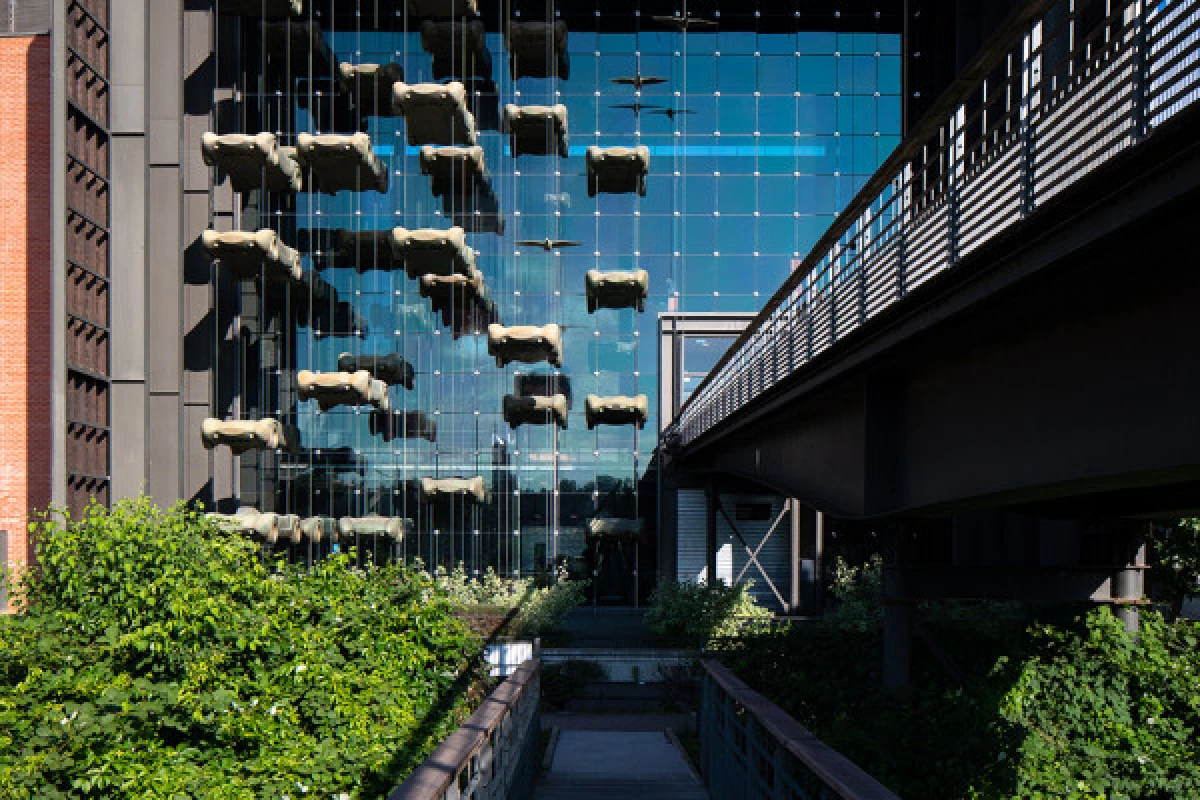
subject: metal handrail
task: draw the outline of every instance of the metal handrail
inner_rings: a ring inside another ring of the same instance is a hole
[[[76,48],[72,45],[68,43],[66,49],[69,57],[73,58],[79,62],[101,82],[106,90],[110,87],[110,83],[106,75],[102,72],[85,56]]]
[[[95,130],[107,135],[108,131],[107,125],[103,124],[80,104],[78,100],[69,96],[66,99],[69,110],[77,114],[92,126]]]
[[[1200,96],[1200,0],[1167,0],[1149,7],[1139,0],[1107,4],[1102,0],[1036,0],[1015,13],[890,156],[684,404],[670,432],[684,447],[835,345],[838,340],[869,325],[878,314],[962,261],[965,256],[1033,213],[1041,205],[1099,165],[1146,138],[1155,127]]]
[[[94,167],[89,164],[85,159],[67,149],[66,155],[69,160],[97,179],[104,183],[107,188],[109,181],[108,177],[102,174]]]
[[[65,260],[68,268],[72,268],[84,273],[94,279],[101,281],[107,285],[112,282],[109,277],[98,272],[94,269],[88,267],[76,260],[66,256]]]
[[[822,742],[786,712],[747,685],[725,666],[711,659],[702,659],[703,679],[703,699],[700,717],[702,758],[706,785],[712,797],[723,796],[722,789],[735,785],[746,796],[794,796],[798,787],[812,791],[812,796],[841,798],[845,800],[901,800],[896,795],[843,755]]]
[[[101,31],[104,37],[108,39],[108,29],[90,9],[79,0],[71,0],[70,7],[79,9],[93,24],[97,29]]]

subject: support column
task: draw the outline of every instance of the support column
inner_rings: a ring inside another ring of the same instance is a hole
[[[1116,613],[1130,633],[1135,633],[1139,627],[1139,604],[1145,596],[1144,575],[1146,567],[1146,541],[1150,523],[1138,522],[1130,525],[1115,537],[1115,563],[1119,565],[1113,576],[1112,591],[1114,602],[1118,603]]]
[[[801,518],[802,506],[797,498],[788,499],[790,519],[791,547],[790,555],[791,565],[791,582],[788,611],[793,614],[798,613],[801,606],[802,578],[801,538]]]
[[[715,481],[710,479],[705,490],[705,502],[706,515],[705,532],[705,558],[707,581],[708,586],[717,586],[717,579],[717,492]]]
[[[912,607],[909,600],[904,569],[907,532],[903,527],[897,526],[885,534],[883,585],[883,680],[886,688],[897,688],[909,685],[911,674]]]
[[[823,582],[823,554],[827,520],[824,511],[817,511],[815,515],[814,536],[814,574],[813,599],[815,614],[823,616],[825,605]]]

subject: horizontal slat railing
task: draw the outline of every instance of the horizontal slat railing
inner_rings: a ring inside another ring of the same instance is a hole
[[[1153,136],[1156,128],[1200,97],[1200,0],[1036,0],[1015,14],[894,152],[685,403],[669,433],[686,447],[852,334],[865,335],[876,316],[955,268],[961,259],[1014,226],[1098,167]]]

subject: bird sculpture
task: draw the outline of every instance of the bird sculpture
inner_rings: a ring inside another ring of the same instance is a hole
[[[660,114],[672,121],[679,115],[694,114],[695,112],[687,109],[661,108],[651,108],[649,113],[656,114]]]
[[[701,18],[685,14],[682,16],[656,16],[652,17],[653,21],[673,27],[682,32],[685,32],[690,29],[711,29],[716,27],[717,23],[713,20]]]
[[[614,84],[631,86],[640,91],[645,86],[656,85],[668,82],[666,78],[647,76],[642,76],[639,71],[632,77],[621,77],[610,79]]]
[[[543,240],[521,240],[516,242],[517,245],[523,247],[537,247],[549,252],[558,248],[579,246],[583,243],[577,241],[561,240],[554,240],[547,238]]]
[[[611,107],[615,109],[624,109],[633,111],[635,116],[639,116],[642,111],[649,111],[656,112],[664,107],[653,105],[649,105],[638,102],[627,104],[616,104]]]

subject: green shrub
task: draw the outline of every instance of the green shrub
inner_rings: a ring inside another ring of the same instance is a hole
[[[585,591],[583,582],[562,579],[547,587],[537,588],[533,579],[507,579],[499,577],[490,566],[480,579],[470,578],[461,564],[449,573],[440,567],[432,578],[438,589],[455,608],[469,613],[504,615],[512,614],[512,618],[504,627],[503,634],[519,638],[539,636],[558,628],[566,614],[585,601]]]
[[[1169,624],[1158,613],[1144,612],[1137,636],[1130,635],[1106,607],[1089,614],[1083,631],[1066,631],[1043,625],[1033,631],[1039,652],[1022,666],[1019,679],[1004,699],[1001,712],[1016,734],[1016,752],[999,754],[1013,760],[1016,776],[1015,796],[1025,798],[1077,798],[1081,800],[1114,800],[1118,798],[1200,798],[1200,625],[1188,622]]]
[[[109,513],[93,506],[80,522],[43,524],[36,533],[39,568],[25,580],[25,613],[0,620],[0,798],[137,798],[383,797],[464,717],[480,684],[479,645],[424,578],[394,566],[365,572],[352,569],[347,556],[329,558],[308,571],[262,564],[258,548],[243,538],[217,530],[201,517],[180,507],[163,512],[144,500],[119,504]]]
[[[838,616],[846,625],[865,630],[882,619],[882,579],[883,563],[880,555],[872,555],[866,562],[856,567],[851,565],[839,556],[833,563],[833,573],[829,589],[831,594],[838,600]]]
[[[655,633],[671,642],[693,646],[704,646],[723,638],[734,637],[765,629],[773,615],[749,593],[750,582],[731,587],[720,583],[714,586],[686,583],[662,582],[655,590],[644,618],[645,625]]]
[[[882,637],[879,625],[841,617],[721,642],[716,654],[744,680],[763,693],[830,745],[903,797],[930,800],[1051,800],[1168,800],[1200,798],[1200,625],[1188,622],[1166,623],[1159,615],[1144,611],[1138,637],[1129,636],[1108,609],[1100,609],[1068,627],[1037,626],[1030,637],[1007,604],[959,604],[955,615],[938,606],[922,621],[963,674],[962,683],[948,675],[921,640],[913,640],[913,685],[899,692],[882,688]]]
[[[1200,518],[1184,518],[1172,525],[1156,526],[1149,543],[1152,557],[1151,583],[1154,600],[1164,604],[1170,609],[1172,618],[1180,617],[1184,602],[1190,598],[1200,596]]]
[[[579,695],[587,684],[604,681],[607,676],[602,666],[595,661],[571,659],[562,663],[543,667],[541,680],[542,702],[551,709],[565,709],[570,701]]]
[[[834,749],[839,751],[902,797],[924,800],[957,800],[966,794],[983,765],[991,765],[999,748],[994,727],[999,699],[1012,681],[989,672],[999,654],[1011,651],[1011,642],[984,626],[939,627],[938,636],[971,678],[964,687],[947,680],[919,642],[914,642],[914,685],[902,693],[884,689],[882,675],[882,639],[880,627],[836,617],[826,622],[799,624],[722,643],[717,656],[753,688],[760,691]]]

